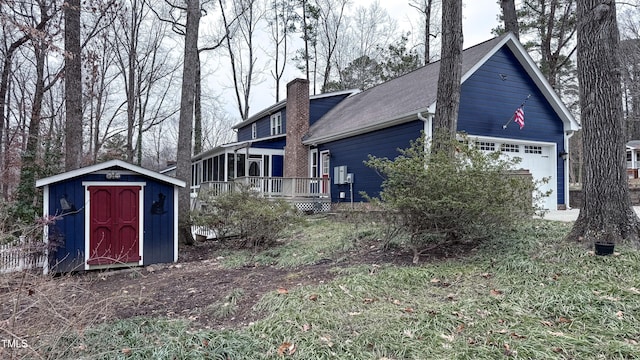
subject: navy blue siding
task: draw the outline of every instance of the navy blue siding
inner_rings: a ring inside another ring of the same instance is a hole
[[[271,176],[276,177],[282,177],[283,175],[283,167],[284,157],[280,155],[273,155],[272,158],[272,172]]]
[[[340,102],[346,98],[350,94],[343,94],[335,96],[322,98],[318,99],[314,99],[310,101],[310,125],[312,125]]]
[[[342,185],[333,185],[333,169],[338,166],[347,166],[348,173],[353,173],[355,180],[353,185],[354,197],[355,202],[365,201],[359,193],[363,192],[372,197],[379,197],[380,187],[383,180],[380,175],[364,164],[369,155],[393,159],[399,155],[398,148],[406,148],[410,145],[410,141],[418,138],[424,128],[424,123],[420,121],[414,121],[361,135],[324,144],[319,147],[319,151],[330,150],[330,169],[332,202],[350,202],[350,189],[348,184]],[[339,199],[339,192],[345,192],[345,199]]]
[[[318,120],[330,110],[347,97],[350,94],[341,94],[339,95],[310,100],[310,120],[310,126]],[[256,121],[257,139],[271,136],[271,132],[270,115],[268,115]],[[245,141],[252,140],[252,124],[248,124],[248,125],[238,129],[238,141]],[[282,118],[283,133],[286,133],[286,106],[280,110]]]
[[[252,143],[251,146],[253,148],[276,149],[284,149],[284,148],[286,144],[286,139],[284,136],[281,138],[276,139],[261,141],[257,141]]]
[[[475,135],[510,138],[534,141],[554,142],[557,146],[557,152],[564,151],[563,123],[540,91],[509,49],[505,47],[500,50],[484,64],[468,79],[462,84],[458,125],[458,130]],[[525,115],[525,126],[521,131],[518,125],[512,122],[508,125],[507,129],[503,129],[503,125],[509,120],[528,95],[532,95],[526,102],[524,109]],[[560,159],[557,163],[557,198],[558,204],[565,204],[563,163]]]
[[[266,115],[268,116],[263,117],[256,121],[257,139],[263,138],[271,136],[271,115]],[[238,129],[238,141],[245,141],[252,140],[252,130],[252,123]],[[279,111],[273,113],[281,112],[282,122],[282,134],[286,133],[286,112],[285,107]]]
[[[173,262],[174,256],[174,186],[162,183],[148,180],[144,190],[144,232],[143,255],[144,265]],[[161,214],[153,214],[151,210],[152,204],[158,200],[160,192],[165,196],[164,207],[164,212]]]
[[[71,180],[49,185],[49,199],[48,210],[50,215],[58,217],[55,223],[49,226],[49,238],[50,254],[49,259],[50,267],[55,267],[55,271],[66,272],[84,269],[84,256],[85,208],[84,210],[85,197],[84,188],[80,179],[73,179]],[[68,202],[77,210],[73,213],[67,214],[62,214],[62,209],[60,203],[61,197],[65,197]]]
[[[86,209],[85,188],[82,184],[83,181],[106,181],[103,174],[89,174],[81,177],[60,182],[49,185],[49,201],[48,208],[49,214],[59,216],[55,223],[49,226],[49,239],[51,247],[50,266],[56,272],[80,271],[84,269],[85,234],[85,213]],[[156,263],[172,262],[174,257],[174,215],[174,204],[173,185],[163,183],[138,175],[122,175],[121,180],[109,180],[115,185],[119,182],[145,182],[143,206],[144,210],[143,237],[143,253],[145,265]],[[164,205],[165,213],[160,215],[151,215],[151,209],[153,202],[157,200],[160,191],[166,196]],[[63,215],[60,200],[63,196],[73,205],[77,212]]]

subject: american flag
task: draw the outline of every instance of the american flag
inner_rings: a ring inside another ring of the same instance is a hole
[[[514,118],[514,122],[518,124],[520,127],[521,130],[524,126],[524,111],[522,107],[520,107],[515,111]]]

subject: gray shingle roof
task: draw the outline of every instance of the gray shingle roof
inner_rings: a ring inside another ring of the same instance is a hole
[[[384,127],[395,121],[406,119],[417,119],[417,113],[427,110],[436,100],[440,61],[425,66],[407,74],[346,98],[326,114],[311,127],[308,135],[304,142],[310,144],[325,139],[357,132],[363,129],[372,129]],[[503,35],[474,46],[463,51],[462,76],[472,69],[507,35]]]

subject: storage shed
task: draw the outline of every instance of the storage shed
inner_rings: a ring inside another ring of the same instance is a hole
[[[35,186],[43,188],[43,215],[46,220],[44,239],[48,246],[48,259],[43,271],[65,272],[131,266],[141,266],[159,263],[177,262],[178,256],[178,188],[187,185],[183,181],[119,160],[113,160],[74,170],[38,180]]]

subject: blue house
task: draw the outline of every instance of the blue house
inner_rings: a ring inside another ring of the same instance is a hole
[[[44,236],[48,251],[48,259],[43,271],[64,272],[174,262],[178,260],[178,233],[177,228],[178,188],[186,186],[183,181],[118,160],[110,161],[86,167],[38,180],[35,186],[43,188],[43,214],[46,221]]]
[[[548,209],[563,208],[569,204],[567,152],[569,138],[579,129],[579,125],[551,87],[519,41],[510,33],[464,50],[463,55],[460,104],[457,130],[467,134],[480,149],[488,151],[501,150],[505,155],[522,158],[519,167],[529,170],[535,180],[550,179],[540,189],[544,191],[550,190],[551,194],[542,205]],[[363,201],[359,194],[362,190],[372,197],[379,194],[382,178],[362,163],[370,154],[379,157],[396,158],[398,148],[405,148],[424,131],[428,136],[432,135],[432,120],[435,113],[439,62],[435,62],[405,75],[349,97],[338,104],[312,125],[303,141],[322,168],[333,169],[331,188],[332,202]],[[510,120],[524,101],[525,125],[521,128]]]
[[[196,198],[201,191],[227,192],[235,184],[244,184],[270,198],[280,197],[291,200],[302,210],[310,210],[319,206],[328,211],[330,205],[328,172],[322,178],[316,168],[309,169],[310,156],[308,150],[302,143],[302,138],[307,132],[309,125],[314,124],[330,110],[349,96],[355,94],[359,90],[352,90],[309,96],[308,81],[297,79],[287,85],[287,98],[261,111],[233,127],[237,134],[237,141],[219,146],[192,157],[192,177],[191,182],[192,198]],[[299,166],[295,168],[296,160]],[[194,202],[194,207],[199,206]]]
[[[327,210],[329,204],[364,201],[359,192],[378,197],[383,178],[363,164],[370,154],[379,157],[396,158],[399,148],[405,148],[423,132],[432,136],[440,62],[435,62],[395,79],[361,92],[349,91],[308,97],[308,81],[297,79],[287,85],[287,98],[234,127],[238,133],[238,142],[223,146],[195,157],[193,163],[193,185],[218,186],[217,191],[227,191],[229,180],[242,180],[267,197],[282,195],[285,189],[294,189],[298,195],[311,196],[324,202],[319,210]],[[499,151],[508,156],[521,158],[520,167],[529,171],[536,180],[548,179],[539,190],[552,193],[540,205],[548,209],[564,208],[569,204],[567,144],[579,125],[551,87],[524,48],[512,34],[506,34],[464,50],[463,57],[458,132],[464,132],[482,151]],[[511,120],[518,108],[523,108],[525,125],[521,128]],[[223,181],[213,185],[210,180]]]

